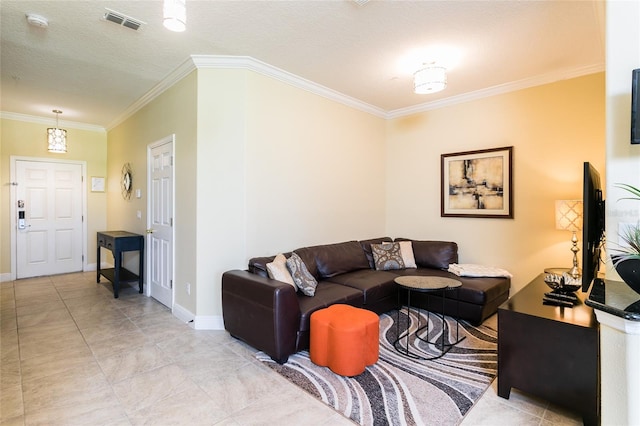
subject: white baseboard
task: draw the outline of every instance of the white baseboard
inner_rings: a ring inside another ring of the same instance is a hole
[[[187,309],[178,304],[174,304],[172,312],[174,316],[188,324],[193,328],[197,330],[224,330],[223,318],[220,316],[197,316],[195,315]]]
[[[11,277],[11,273],[1,273],[0,276],[0,282],[3,282],[12,281]]]
[[[174,304],[172,311],[172,314],[176,317],[182,321],[191,325],[192,327],[195,317],[195,315],[191,312],[185,308],[178,304]]]
[[[224,324],[222,316],[196,316],[195,321],[194,328],[197,330],[224,330]]]

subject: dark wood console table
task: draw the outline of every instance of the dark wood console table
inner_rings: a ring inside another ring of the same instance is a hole
[[[516,388],[581,414],[585,425],[598,425],[600,417],[599,346],[599,326],[592,308],[584,304],[588,295],[579,290],[575,293],[579,299],[579,304],[571,308],[543,305],[543,294],[552,290],[545,284],[543,273],[498,308],[498,396],[508,399],[512,387]]]
[[[138,281],[139,287],[139,293],[143,293],[143,274],[144,252],[144,236],[124,231],[106,231],[97,233],[97,283],[99,283],[101,275],[111,281],[113,285],[114,298],[118,298],[120,283],[125,282],[133,282]],[[128,251],[139,251],[139,275],[135,274],[128,270],[122,267],[122,253]],[[100,251],[102,246],[112,252],[114,259],[114,268],[101,270]]]

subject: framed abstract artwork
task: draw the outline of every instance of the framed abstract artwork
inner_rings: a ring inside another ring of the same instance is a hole
[[[512,163],[513,146],[500,148],[445,154],[441,154],[441,217],[447,217],[509,218],[513,218]]]

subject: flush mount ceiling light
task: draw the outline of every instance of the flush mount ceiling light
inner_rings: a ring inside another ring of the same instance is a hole
[[[423,67],[414,73],[414,92],[417,94],[429,94],[438,92],[446,88],[447,82],[447,77],[445,68],[434,63],[423,64]]]
[[[164,0],[163,9],[163,18],[164,16],[163,24],[165,28],[175,32],[183,32],[186,28],[186,0]]]
[[[66,137],[67,131],[63,129],[59,128],[58,119],[58,115],[63,112],[59,110],[53,110],[52,112],[56,114],[56,128],[47,128],[48,151],[54,153],[67,153],[67,142]]]
[[[33,14],[27,14],[26,17],[28,23],[33,26],[41,28],[47,28],[48,26],[48,22],[47,18],[44,17],[39,15]]]

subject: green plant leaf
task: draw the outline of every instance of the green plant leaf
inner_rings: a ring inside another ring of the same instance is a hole
[[[632,194],[634,196],[632,197],[628,197],[620,198],[618,201],[626,199],[631,200],[635,200],[640,201],[640,189],[632,185],[626,184],[621,184],[619,183],[614,185],[616,187],[624,190]]]

